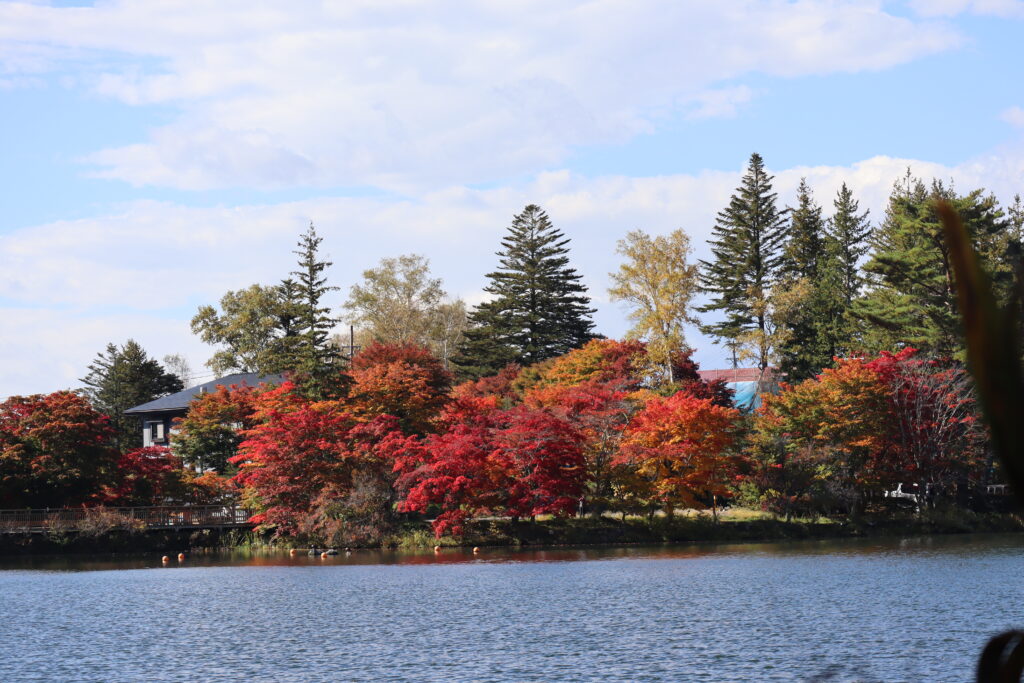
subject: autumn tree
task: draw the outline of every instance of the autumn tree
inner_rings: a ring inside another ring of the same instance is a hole
[[[109,418],[93,409],[83,397],[69,391],[59,391],[48,395],[14,396],[0,403],[0,498],[6,508],[72,506],[97,501],[102,487],[114,481],[118,452],[111,447],[113,428]]]
[[[454,398],[472,398],[493,397],[506,404],[506,408],[519,400],[520,396],[516,389],[516,382],[521,371],[520,365],[510,364],[494,375],[486,376],[476,380],[468,380],[455,386],[452,393]]]
[[[787,517],[797,513],[824,513],[838,510],[856,513],[861,510],[867,493],[891,482],[887,475],[892,452],[886,429],[894,421],[889,406],[889,392],[880,375],[862,359],[839,360],[837,367],[824,369],[818,376],[794,385],[785,385],[778,395],[766,397],[755,417],[751,445],[754,467],[750,483],[759,488],[758,495],[763,506]]]
[[[710,401],[680,393],[667,398],[654,397],[632,419],[627,428],[620,459],[636,468],[637,474],[648,484],[653,495],[652,504],[661,507],[670,515],[678,508],[711,508],[716,520],[718,507],[722,498],[729,496],[737,473],[740,459],[732,450],[736,440],[736,424],[740,415],[737,410],[716,405]]]
[[[173,450],[186,463],[201,472],[211,469],[217,472],[223,472],[228,468],[229,462],[237,453],[245,431],[255,426],[255,403],[258,392],[250,387],[243,385],[231,387],[219,386],[215,391],[199,395],[191,401],[187,414],[177,420],[171,435]]]
[[[503,514],[515,519],[542,514],[569,515],[576,510],[584,490],[586,468],[581,446],[582,436],[567,422],[547,411],[520,406],[509,410],[497,410],[492,399],[462,399],[449,417],[449,429],[426,438],[423,454],[397,460],[396,466],[401,474],[398,485],[406,493],[399,509],[421,513],[436,504],[441,510],[433,525],[438,537],[445,534],[463,535],[468,520],[480,515]]]
[[[539,365],[535,381],[529,386],[573,386],[588,382],[595,382],[611,384],[620,389],[636,389],[644,382],[647,368],[647,345],[637,340],[594,339],[577,349]],[[529,388],[526,382],[521,382],[520,387],[524,391]]]
[[[686,349],[672,353],[671,360],[675,382],[666,388],[674,393],[681,393],[696,398],[709,400],[714,404],[722,407],[731,408],[734,404],[735,393],[723,379],[706,380],[700,375],[699,364],[692,359],[693,349]]]
[[[867,364],[887,387],[891,419],[884,423],[895,452],[891,464],[894,478],[903,482],[916,484],[920,492],[925,493],[929,485],[944,488],[948,494],[957,485],[978,485],[983,475],[980,466],[985,460],[986,435],[980,421],[971,381],[967,371],[956,363],[919,358],[915,349],[905,349],[896,354],[884,353]]]
[[[277,534],[296,534],[322,541],[344,530],[350,497],[364,478],[379,480],[392,470],[395,459],[407,449],[415,447],[415,441],[401,434],[393,417],[383,416],[367,421],[356,419],[339,401],[312,402],[297,393],[293,384],[287,382],[280,387],[261,393],[255,413],[261,421],[246,433],[238,454],[230,460],[240,468],[235,480],[246,489],[247,501],[258,509],[251,521],[265,527],[275,528]],[[389,493],[388,500],[381,501],[382,515],[391,507]]]
[[[133,450],[118,457],[113,484],[103,485],[99,498],[103,504],[117,506],[149,506],[186,502],[188,485],[181,459],[172,454],[166,447],[154,446]]]
[[[528,205],[513,221],[498,253],[499,269],[487,275],[490,282],[484,289],[492,298],[478,305],[469,315],[470,327],[464,332],[464,340],[458,355],[452,359],[464,375],[479,377],[496,373],[512,362],[523,366],[561,355],[593,338],[592,310],[580,275],[569,265],[568,250],[569,239],[553,226],[547,215],[538,205]]]
[[[462,301],[449,299],[440,279],[431,277],[428,259],[415,254],[382,259],[377,267],[363,271],[363,281],[353,285],[345,305],[349,322],[359,327],[363,345],[372,341],[388,344],[413,343],[429,347],[445,364],[460,342],[467,323],[465,306]]]
[[[696,322],[691,313],[691,300],[698,289],[698,267],[689,263],[691,252],[689,236],[681,229],[664,236],[651,236],[640,230],[630,232],[617,246],[617,253],[625,259],[616,272],[610,274],[612,285],[609,290],[612,300],[626,302],[630,307],[629,319],[634,323],[627,336],[648,341],[647,352],[652,360],[662,366],[669,382],[674,382],[673,367],[670,358],[673,352],[685,347],[684,324]]]
[[[615,507],[614,495],[617,483],[614,461],[619,452],[624,428],[641,404],[616,382],[604,382],[593,379],[573,384],[559,384],[536,387],[525,396],[524,403],[529,407],[544,409],[573,426],[580,436],[586,465],[587,481],[584,509],[595,516]]]
[[[86,386],[83,390],[93,407],[110,417],[115,447],[122,453],[142,446],[142,432],[137,418],[124,414],[127,409],[184,389],[182,379],[167,371],[156,359],[150,358],[143,348],[134,340],[130,339],[120,347],[109,343],[104,352],[99,353],[88,367],[88,374],[80,380]]]
[[[772,344],[771,295],[781,261],[781,251],[785,233],[786,217],[776,206],[777,195],[772,188],[772,177],[765,170],[762,158],[756,153],[751,156],[748,168],[736,193],[732,195],[728,206],[719,212],[710,242],[713,259],[700,262],[700,279],[703,290],[710,295],[710,301],[697,310],[704,313],[721,313],[723,320],[701,326],[704,332],[717,338],[733,351],[734,366],[738,360],[740,346],[749,346],[758,365],[762,370],[769,366]]]
[[[398,344],[372,343],[352,360],[352,376],[354,381],[348,405],[359,415],[391,415],[397,418],[401,428],[408,434],[422,434],[434,430],[434,422],[449,399],[453,377],[427,348],[412,343]]]

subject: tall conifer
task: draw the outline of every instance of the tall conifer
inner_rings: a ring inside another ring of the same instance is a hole
[[[725,320],[702,326],[704,332],[718,338],[732,350],[735,364],[738,350],[744,339],[754,336],[755,355],[762,370],[769,365],[771,322],[768,300],[781,262],[781,250],[786,221],[785,216],[776,206],[776,193],[772,191],[772,176],[767,174],[761,157],[754,152],[739,187],[726,208],[718,214],[710,244],[714,259],[701,262],[701,286],[711,297],[710,302],[697,310],[704,312],[720,312]]]
[[[859,203],[844,182],[833,201],[834,213],[827,223],[826,256],[820,278],[827,294],[828,344],[831,356],[844,356],[862,349],[862,325],[852,312],[854,302],[860,295],[865,283],[860,262],[869,250],[869,239],[873,231],[868,218],[869,211],[859,212]]]
[[[115,446],[123,453],[142,446],[142,432],[138,418],[124,414],[125,410],[171,393],[181,391],[184,387],[182,379],[166,370],[156,359],[150,358],[146,352],[136,341],[130,339],[120,347],[109,343],[104,352],[100,352],[88,367],[88,374],[80,380],[86,386],[82,391],[96,410],[109,416],[115,431]]]
[[[460,353],[451,360],[466,374],[477,377],[496,373],[510,363],[530,364],[567,353],[593,338],[592,310],[580,275],[569,265],[568,252],[569,239],[553,226],[545,212],[539,206],[529,205],[513,219],[499,253],[499,269],[486,275],[491,281],[485,289],[492,298],[476,307],[469,315],[470,328],[466,330]]]
[[[340,391],[340,352],[329,336],[339,320],[330,314],[330,309],[321,302],[326,294],[340,288],[327,285],[325,272],[333,263],[319,258],[318,250],[322,240],[311,221],[307,231],[299,238],[298,249],[293,252],[299,257],[297,270],[292,272],[295,280],[285,280],[283,286],[295,314],[288,322],[297,333],[290,352],[295,355],[292,367],[302,380],[302,384],[310,394],[323,397]]]
[[[951,261],[936,209],[937,200],[946,200],[957,210],[985,266],[996,278],[996,285],[1004,287],[1009,272],[1005,264],[1007,223],[995,199],[980,189],[961,196],[937,180],[928,189],[922,181],[912,177],[909,173],[896,184],[890,197],[884,220],[872,236],[870,257],[865,267],[869,282],[865,295],[855,302],[854,313],[867,323],[866,342],[869,350],[891,350],[911,345],[930,355],[963,357],[963,344]]]
[[[797,206],[789,211],[790,223],[780,268],[780,285],[797,297],[787,308],[786,315],[776,322],[783,329],[782,340],[778,353],[781,368],[789,382],[798,382],[813,376],[831,363],[832,353],[829,331],[832,321],[831,295],[834,283],[823,276],[829,268],[825,228],[821,207],[814,200],[806,180],[802,178],[797,193]]]

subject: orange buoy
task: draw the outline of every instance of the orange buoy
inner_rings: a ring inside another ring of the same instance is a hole
[[[472,552],[475,554],[479,553],[480,549],[479,547],[473,547]]]
[[[183,561],[186,559],[186,555],[183,553],[179,553],[177,557],[178,561]]]
[[[441,546],[437,545],[435,546],[434,547],[434,552],[440,552],[441,550]]]
[[[320,556],[321,556],[322,559],[326,559],[328,557],[328,553],[326,552],[322,552]]]
[[[163,556],[162,558],[162,562],[166,564],[167,563],[169,563],[170,559],[168,556]]]
[[[290,555],[293,556],[297,555],[297,549],[293,548],[290,551]]]

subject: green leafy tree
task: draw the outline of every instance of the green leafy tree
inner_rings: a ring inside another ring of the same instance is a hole
[[[156,359],[150,358],[142,347],[130,339],[120,347],[110,343],[94,360],[88,367],[88,374],[80,380],[85,386],[83,392],[95,409],[109,416],[113,430],[114,445],[122,453],[142,446],[142,434],[138,418],[124,414],[125,410],[174,392],[181,391],[184,387],[181,379],[164,368]]]
[[[751,157],[741,184],[725,209],[719,212],[710,242],[713,260],[701,262],[701,284],[711,301],[697,310],[706,313],[713,312],[723,314],[724,320],[702,326],[703,331],[723,342],[732,350],[735,365],[742,345],[749,345],[760,369],[769,365],[773,335],[770,298],[782,259],[781,249],[785,235],[786,217],[776,206],[777,195],[772,189],[772,177],[765,170],[762,158],[756,152]]]
[[[961,196],[937,180],[928,189],[921,180],[913,178],[909,173],[896,184],[890,196],[884,220],[872,236],[870,257],[864,268],[868,277],[867,291],[855,304],[855,314],[867,323],[865,341],[869,350],[891,350],[911,346],[931,356],[963,358],[963,347],[951,259],[937,212],[938,201],[946,200],[960,216],[986,268],[1005,289],[1010,274],[1006,262],[1006,236],[1008,225],[994,197],[979,189]]]
[[[276,286],[263,286],[255,284],[245,289],[225,293],[220,300],[220,312],[212,306],[202,306],[191,322],[192,331],[206,343],[221,346],[206,364],[216,374],[225,374],[232,371],[253,372],[263,375],[279,373],[292,367],[298,341],[298,310],[296,284],[290,279]]]
[[[495,374],[510,363],[527,365],[564,354],[594,338],[591,307],[581,277],[569,264],[568,253],[569,238],[553,226],[545,212],[537,205],[528,205],[513,221],[498,253],[499,269],[487,275],[491,283],[484,289],[492,298],[476,307],[469,316],[470,326],[465,332],[460,352],[452,361],[467,375],[477,377]]]

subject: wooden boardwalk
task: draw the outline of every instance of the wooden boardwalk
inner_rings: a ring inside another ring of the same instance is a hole
[[[110,507],[0,510],[0,534],[53,533],[71,533],[100,528],[136,530],[247,528],[252,526],[249,520],[252,512],[236,506],[153,506],[149,507]]]

